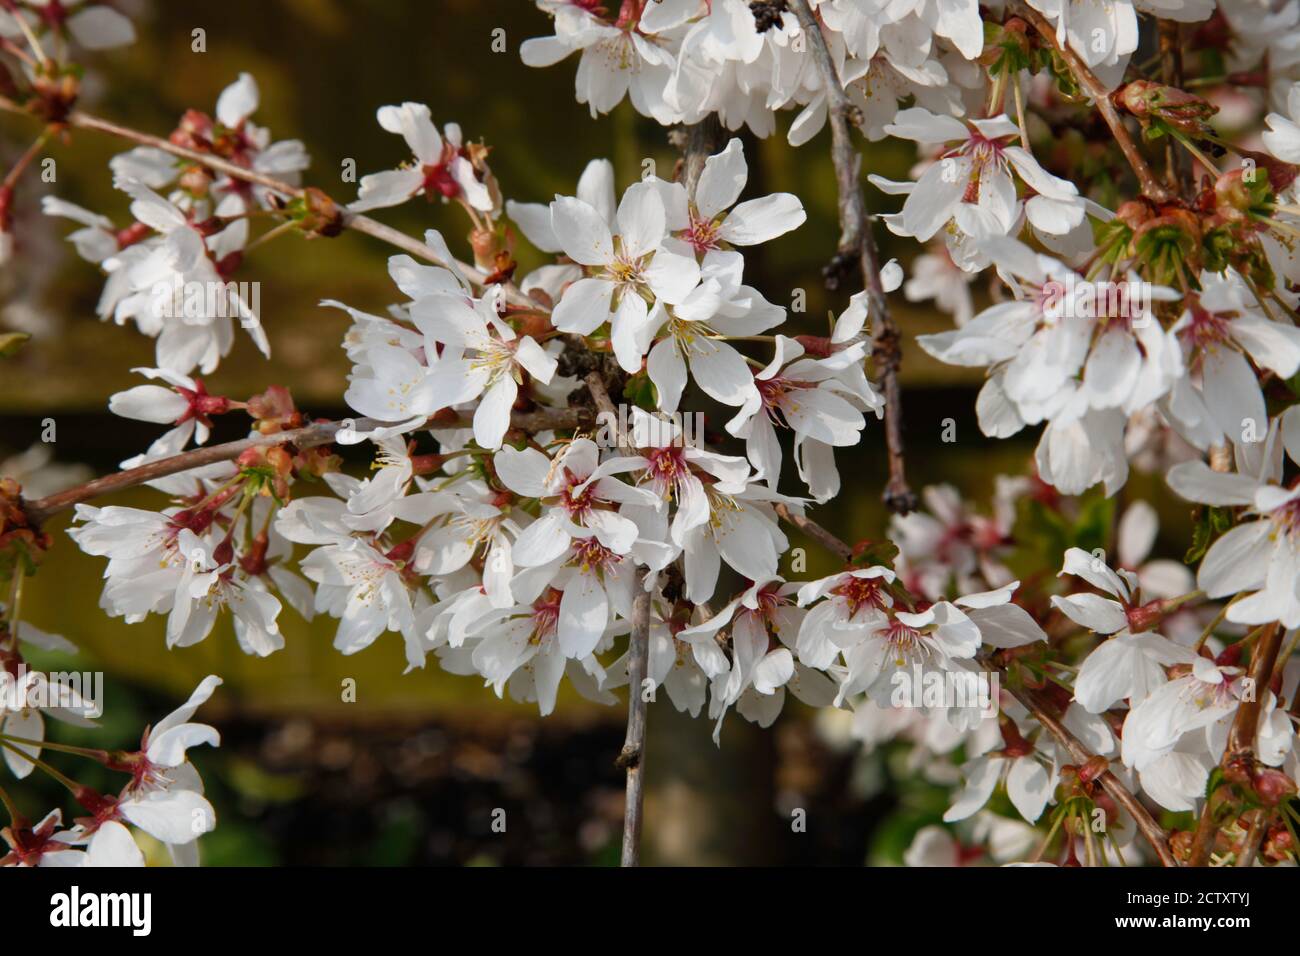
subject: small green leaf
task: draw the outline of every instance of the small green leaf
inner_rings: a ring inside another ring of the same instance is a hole
[[[1233,517],[1230,509],[1218,507],[1200,507],[1194,516],[1192,543],[1183,559],[1186,564],[1194,564],[1201,560],[1210,546],[1217,538],[1233,526]]]
[[[9,358],[14,356],[26,343],[30,338],[30,334],[19,332],[0,333],[0,358]]]
[[[1225,776],[1222,768],[1216,766],[1209,775],[1205,792],[1206,800],[1210,799],[1216,790],[1223,785]]]

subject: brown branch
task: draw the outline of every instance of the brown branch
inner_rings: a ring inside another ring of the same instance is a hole
[[[861,159],[852,142],[850,126],[861,121],[860,111],[851,103],[836,70],[835,64],[816,18],[806,0],[791,0],[790,4],[809,40],[813,59],[825,86],[832,139],[832,159],[836,174],[841,232],[837,255],[827,271],[827,288],[836,288],[843,273],[856,261],[862,273],[870,307],[873,353],[878,364],[885,401],[885,428],[890,477],[882,496],[889,510],[903,515],[917,508],[916,497],[906,481],[902,421],[901,391],[898,380],[902,356],[900,332],[890,313],[880,276],[880,259],[871,230],[860,178]]]
[[[628,650],[629,703],[625,741],[617,763],[626,773],[624,824],[622,838],[621,865],[625,867],[639,866],[644,801],[643,774],[647,716],[647,704],[642,686],[648,667],[650,596],[640,585],[642,578],[637,575],[638,586],[633,605],[632,626]]]
[[[1273,811],[1262,808],[1258,808],[1235,862],[1236,867],[1246,868],[1252,866],[1257,855],[1262,840],[1273,815]]]
[[[625,741],[615,765],[626,773],[624,820],[621,855],[621,865],[625,867],[639,866],[644,803],[643,772],[648,703],[644,695],[642,685],[648,670],[650,597],[644,588],[644,573],[639,571],[635,576],[635,592],[627,658],[628,682],[628,711]],[[584,380],[599,414],[610,417],[611,427],[616,430],[616,440],[620,450],[631,451],[631,439],[618,425],[619,418],[600,371],[591,371]]]
[[[1242,768],[1248,773],[1253,769],[1256,761],[1254,749],[1263,697],[1269,686],[1283,637],[1283,630],[1279,624],[1274,623],[1262,631],[1252,651],[1248,675],[1252,692],[1251,699],[1241,701],[1234,716],[1220,766],[1225,771],[1234,766]],[[1211,858],[1218,828],[1212,805],[1215,793],[1210,793],[1207,797],[1193,840],[1188,866],[1206,866]]]
[[[1264,694],[1268,691],[1272,675],[1283,637],[1283,630],[1278,623],[1273,623],[1260,635],[1251,655],[1248,677],[1251,691],[1250,699],[1240,702],[1229,734],[1224,757],[1225,763],[1244,758],[1254,760],[1254,746],[1257,735],[1260,712]]]
[[[773,507],[780,518],[795,527],[830,551],[840,556],[843,560],[848,561],[852,555],[853,548],[816,522],[803,515],[792,512],[786,504],[778,503]]]
[[[1146,161],[1115,107],[1107,90],[1094,73],[1068,44],[1058,44],[1055,28],[1041,13],[1019,0],[1014,0],[1013,7],[1017,15],[1031,23],[1047,44],[1061,55],[1084,92],[1092,98],[1139,182],[1143,195],[1157,204],[1168,202],[1173,198]]]
[[[1136,797],[1108,770],[1097,779],[1113,800],[1129,812],[1164,867],[1175,867],[1179,865],[1170,848],[1166,833]],[[1034,691],[1026,689],[1008,688],[1008,692],[1030,712],[1035,718],[1071,755],[1080,766],[1088,762],[1093,756],[1050,710]]]
[[[236,441],[198,448],[95,479],[83,484],[36,500],[24,502],[24,509],[31,524],[37,528],[51,516],[75,505],[111,493],[140,485],[161,478],[219,462],[234,460],[249,449],[291,443],[300,448],[310,448],[334,441],[338,432],[350,424],[357,431],[367,431],[384,424],[372,419],[361,418],[317,423],[297,429],[268,435],[258,435]],[[511,426],[531,433],[554,428],[577,428],[590,417],[582,409],[566,408],[512,413]],[[424,427],[453,427],[470,424],[471,418],[459,414],[448,419],[435,416]]]
[[[1158,19],[1159,48],[1161,61],[1161,79],[1164,84],[1171,87],[1181,87],[1183,82],[1183,58],[1180,38],[1181,26],[1178,22],[1166,19]],[[1165,148],[1165,173],[1167,186],[1174,194],[1181,195],[1185,169],[1187,169],[1183,152],[1176,149],[1173,137],[1167,137]]]
[[[611,419],[610,424],[615,431],[616,443],[620,449],[631,450],[631,438],[622,431],[619,425],[619,417],[617,409],[610,396],[601,373],[593,370],[584,377],[584,383],[587,387],[598,413]]]
[[[306,194],[305,189],[215,156],[186,148],[159,137],[81,112],[76,110],[67,117],[66,124],[73,127],[101,132],[157,149],[241,181],[260,186],[285,197],[300,198]],[[349,213],[343,205],[339,204],[343,212],[343,224],[346,228],[378,239],[435,265],[458,268],[470,281],[483,286],[488,276],[473,266],[455,259],[447,262],[430,246],[393,228],[364,215]],[[508,301],[515,305],[541,311],[548,311],[510,284],[505,286]],[[0,100],[0,107],[15,112],[25,112],[7,100]]]

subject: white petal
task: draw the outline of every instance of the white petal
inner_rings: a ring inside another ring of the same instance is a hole
[[[560,647],[566,657],[581,659],[592,653],[602,636],[609,620],[608,600],[594,570],[575,574],[565,588],[561,601],[557,631]]]
[[[1062,597],[1054,595],[1051,600],[1053,605],[1077,624],[1103,634],[1115,633],[1127,626],[1127,618],[1122,607],[1118,602],[1093,594],[1079,594]]]
[[[1218,506],[1252,505],[1259,482],[1247,475],[1215,472],[1202,460],[1179,463],[1171,468],[1166,479],[1172,489],[1186,500]]]
[[[567,256],[582,265],[593,266],[605,265],[613,260],[613,242],[609,227],[599,212],[587,203],[573,197],[558,197],[551,205],[552,227],[557,239]]]
[[[1012,765],[1007,777],[1007,792],[1013,804],[1024,819],[1031,823],[1035,822],[1041,815],[1051,795],[1051,779],[1043,766],[1031,757],[1022,757],[1012,761]]]
[[[806,214],[799,199],[792,194],[778,193],[739,204],[728,215],[719,227],[718,234],[724,240],[735,245],[752,245],[762,243],[796,229],[806,221]]]
[[[707,158],[697,186],[695,199],[698,212],[703,219],[711,220],[734,204],[739,197],[746,183],[748,173],[742,145],[739,139],[733,138],[721,153]]]
[[[557,330],[582,335],[589,335],[610,319],[611,302],[615,288],[612,282],[598,278],[582,278],[566,288],[560,301],[553,311],[552,322]]]
[[[241,73],[237,81],[224,89],[218,99],[216,107],[216,118],[224,126],[233,129],[257,110],[259,102],[259,91],[254,79],[249,73]]]

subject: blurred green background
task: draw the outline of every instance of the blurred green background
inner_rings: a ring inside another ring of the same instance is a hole
[[[224,731],[222,750],[198,755],[221,820],[203,848],[208,863],[604,863],[616,860],[622,781],[612,762],[621,743],[623,713],[568,696],[545,723],[529,707],[499,701],[475,680],[428,669],[406,675],[399,637],[389,634],[354,658],[332,651],[334,620],[305,624],[287,608],[280,621],[289,646],[266,661],[243,656],[225,622],[200,646],[167,652],[160,618],[132,626],[105,617],[96,606],[103,563],[70,546],[65,515],[50,524],[58,545],[25,593],[24,617],[84,648],[74,666],[107,670],[110,682],[103,740],[124,744],[182,700],[205,673],[219,673],[227,682],[201,714]],[[575,58],[547,71],[529,70],[517,58],[522,40],[550,32],[548,19],[524,0],[191,0],[139,4],[137,45],[93,58],[83,109],[164,136],[187,107],[212,111],[218,93],[242,71],[252,72],[262,91],[256,119],[279,139],[302,138],[314,161],[305,179],[346,202],[356,187],[339,179],[346,158],[363,174],[393,167],[406,156],[404,144],[375,123],[375,108],[407,99],[428,102],[438,123],[453,121],[492,147],[491,164],[507,197],[533,202],[570,192],[589,158],[611,157],[622,187],[638,178],[645,157],[667,176],[677,159],[664,130],[626,105],[595,121],[573,98]],[[812,716],[792,704],[768,733],[729,716],[720,751],[709,741],[710,723],[679,717],[663,702],[650,715],[648,858],[663,862],[897,862],[914,828],[941,815],[939,793],[902,770],[891,753],[856,758],[842,720]],[[0,363],[0,458],[38,442],[44,419],[57,423],[56,458],[101,473],[144,448],[160,429],[108,416],[107,397],[140,381],[128,369],[154,364],[151,340],[94,318],[98,273],[61,241],[68,224],[34,216],[42,187],[125,223],[125,198],[112,190],[106,161],[126,145],[97,133],[81,132],[55,150],[59,181],[45,188],[28,180],[19,197],[20,258],[0,276],[4,327],[30,330],[35,338],[16,361]],[[335,240],[281,239],[252,253],[236,278],[262,281],[262,317],[274,350],[269,363],[243,337],[208,383],[210,391],[239,398],[281,382],[312,415],[340,416],[347,364],[339,345],[347,319],[317,302],[330,297],[373,312],[400,297],[386,275],[387,246],[349,233]],[[1022,472],[1036,435],[998,444],[980,437],[972,409],[979,378],[931,361],[910,341],[913,335],[950,326],[948,317],[891,297],[905,335],[905,400],[909,474],[914,486],[949,480],[982,499],[999,472]],[[751,172],[747,196],[788,189],[802,197],[810,218],[800,230],[747,255],[747,279],[778,304],[805,288],[807,314],[792,316],[793,332],[821,333],[852,292],[825,293],[820,271],[834,251],[838,229],[826,134],[796,152],[784,143],[786,115],[779,135],[765,142],[744,136]],[[886,472],[880,426],[871,424],[860,447],[839,457],[845,492],[818,517],[845,539],[880,538],[888,523],[878,501]],[[467,227],[458,209],[416,201],[377,216],[415,236],[436,225],[464,258]],[[865,146],[867,169],[901,179],[914,158],[910,143]],[[56,789],[31,780],[19,793],[33,813],[60,798]],[[0,135],[7,156],[23,147],[26,126],[4,115]],[[161,495],[137,489],[106,501],[158,508]],[[806,578],[834,570],[835,563],[810,545]],[[914,252],[878,228],[886,257]],[[793,807],[808,810],[808,833],[790,833]],[[542,261],[521,239],[521,272]],[[492,30],[505,28],[508,52],[491,52]],[[507,810],[506,834],[491,832],[492,810]],[[357,680],[358,702],[342,702],[343,678]],[[207,53],[191,52],[191,30],[207,32]],[[956,420],[957,442],[940,442],[943,420]],[[897,202],[868,191],[874,208],[894,209]],[[59,728],[60,740],[93,739]],[[238,437],[223,427],[213,440]]]

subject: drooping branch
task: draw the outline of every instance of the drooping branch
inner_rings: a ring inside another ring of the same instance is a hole
[[[906,481],[902,421],[901,391],[898,379],[902,359],[901,336],[889,309],[880,274],[880,259],[871,229],[860,178],[861,157],[852,143],[851,126],[860,122],[860,112],[849,100],[815,15],[806,0],[791,0],[790,5],[799,19],[826,92],[829,122],[832,136],[832,159],[836,173],[841,234],[836,258],[827,271],[827,287],[835,288],[844,272],[857,263],[869,298],[873,352],[878,364],[885,401],[885,428],[890,477],[882,497],[891,511],[904,515],[916,508],[916,498]]]
[[[1268,688],[1281,646],[1284,630],[1275,622],[1261,633],[1251,654],[1248,678],[1252,692],[1248,698],[1239,702],[1220,764],[1224,771],[1235,766],[1248,773],[1255,763],[1255,745],[1263,696]],[[1187,865],[1196,867],[1207,865],[1211,858],[1218,829],[1213,805],[1216,792],[1208,794],[1193,839]]]
[[[66,126],[100,132],[159,150],[246,183],[260,186],[280,196],[293,199],[305,197],[307,190],[216,156],[180,146],[166,139],[75,110],[65,120]],[[448,262],[431,246],[367,216],[348,212],[342,205],[337,204],[342,212],[342,225],[346,228],[378,239],[432,264],[459,269],[470,281],[480,286],[484,285],[488,277],[476,267],[453,258]],[[547,311],[543,306],[526,296],[510,283],[505,288],[508,301],[514,305],[538,311]],[[27,115],[24,111],[6,99],[0,98],[0,109]]]
[[[1115,802],[1128,811],[1164,867],[1175,867],[1179,865],[1170,847],[1166,833],[1131,791],[1127,789],[1114,774],[1108,770],[1096,779]],[[1039,698],[1035,691],[1024,689],[1009,688],[1008,692],[1031,713],[1034,717],[1070,754],[1081,767],[1094,756],[1064,725]]]
[[[234,460],[250,449],[291,443],[300,448],[311,448],[334,441],[340,431],[350,426],[353,431],[365,432],[385,424],[368,418],[320,422],[297,429],[198,448],[114,473],[39,499],[24,502],[24,510],[33,526],[38,527],[54,514],[104,495],[141,485],[151,481],[215,463]],[[578,427],[588,421],[590,416],[582,408],[564,408],[512,413],[511,427],[527,432]],[[426,424],[444,427],[466,426],[472,422],[469,417],[457,414],[451,417],[437,416]]]
[[[853,548],[819,524],[806,516],[793,512],[785,503],[777,503],[774,509],[780,518],[795,527],[820,544],[829,551],[838,555],[847,562],[852,556]]]
[[[628,679],[628,710],[625,743],[615,764],[626,773],[624,819],[621,854],[621,865],[625,867],[639,866],[644,802],[643,768],[648,706],[642,688],[648,669],[650,597],[643,587],[644,575],[638,572],[635,577],[633,609],[627,659]],[[600,372],[592,371],[584,379],[599,414],[606,417],[616,431],[616,440],[620,450],[626,453],[631,451],[630,437],[618,426],[619,416]]]
[[[1013,0],[1013,6],[1017,15],[1032,24],[1043,40],[1061,55],[1081,88],[1093,100],[1137,178],[1144,196],[1156,203],[1168,202],[1172,197],[1145,159],[1114,105],[1107,90],[1096,75],[1069,45],[1058,42],[1055,28],[1042,14],[1019,0]]]

